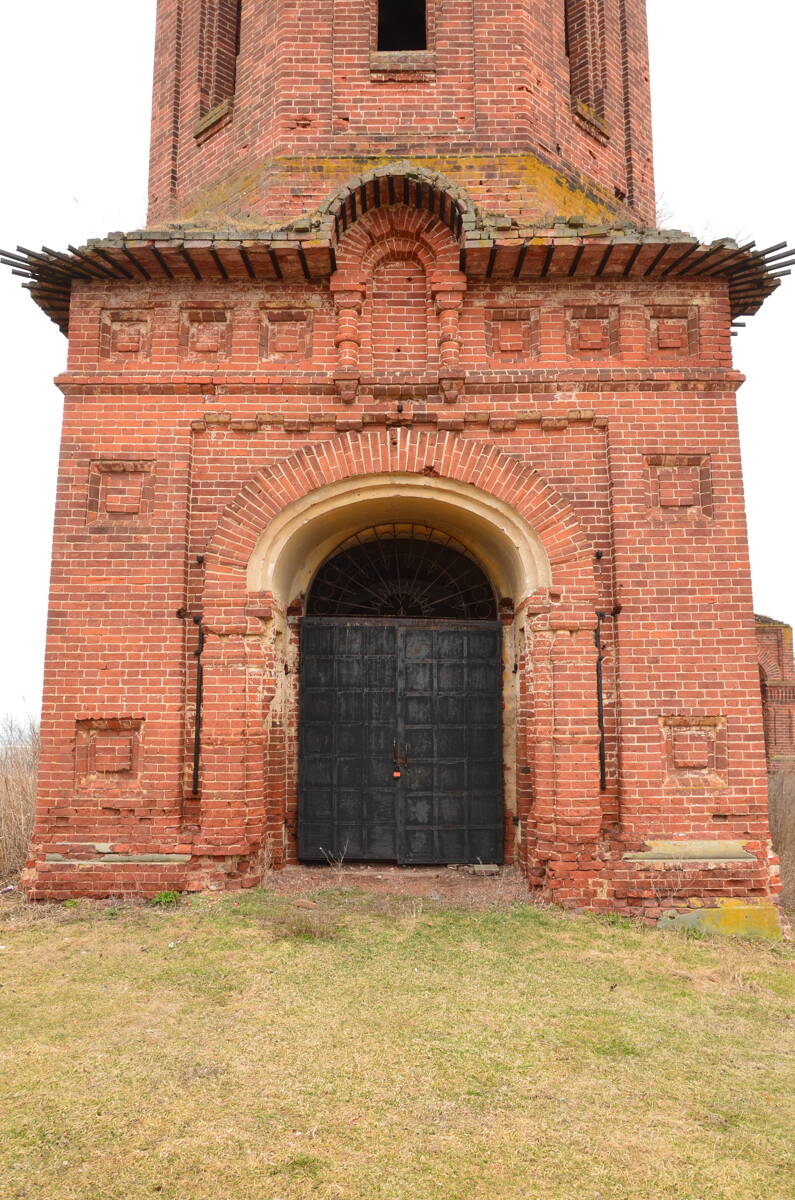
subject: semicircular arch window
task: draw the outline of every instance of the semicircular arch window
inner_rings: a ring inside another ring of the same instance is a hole
[[[311,587],[307,603],[307,615],[331,617],[395,617],[429,619],[492,620],[498,616],[494,591],[482,568],[455,538],[427,526],[411,523],[391,523],[364,530],[347,539],[320,568]]]

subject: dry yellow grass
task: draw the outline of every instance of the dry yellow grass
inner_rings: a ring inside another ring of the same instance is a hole
[[[33,824],[39,745],[38,724],[31,719],[21,722],[5,716],[0,723],[0,883],[4,883],[16,876],[23,866]]]
[[[793,957],[789,947],[700,940],[516,904],[486,912],[338,889],[315,895],[319,909],[298,910],[290,898],[264,889],[238,896],[187,899],[174,909],[82,903],[72,908],[32,908],[13,898],[0,904],[0,1049],[4,1135],[0,1152],[0,1195],[11,1200],[117,1200],[153,1196],[168,1200],[607,1200],[778,1200],[795,1195],[793,1095]]]
[[[782,904],[795,915],[795,787],[791,786],[791,777],[784,775],[772,775],[770,779],[769,800],[769,813],[772,842],[781,862],[782,896]]]

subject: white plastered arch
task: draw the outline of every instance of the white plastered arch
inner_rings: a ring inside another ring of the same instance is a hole
[[[247,591],[272,593],[275,601],[285,607],[306,592],[318,568],[348,536],[383,522],[417,522],[448,533],[464,545],[485,569],[500,597],[511,597],[516,604],[536,589],[550,586],[550,565],[540,538],[509,504],[471,485],[444,478],[405,473],[388,473],[348,479],[320,487],[286,506],[268,525],[258,539],[247,565]]]

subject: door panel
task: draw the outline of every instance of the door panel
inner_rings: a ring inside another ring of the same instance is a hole
[[[333,859],[397,861],[407,863],[501,862],[503,839],[500,628],[493,623],[317,618],[303,621],[301,639],[301,700],[299,782],[299,856],[306,861]]]

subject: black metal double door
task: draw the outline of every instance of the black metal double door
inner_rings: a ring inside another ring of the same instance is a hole
[[[501,634],[498,623],[393,619],[305,618],[301,628],[301,676],[298,849],[303,861],[393,861],[406,864],[502,862],[503,852]]]

